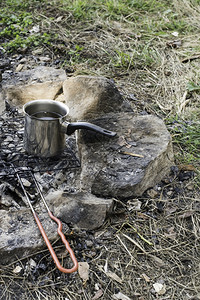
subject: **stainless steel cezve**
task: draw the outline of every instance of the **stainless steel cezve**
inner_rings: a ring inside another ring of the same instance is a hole
[[[116,133],[87,122],[77,122],[71,123],[67,122],[67,117],[69,112],[69,108],[64,104],[60,102],[52,100],[42,99],[40,100],[34,100],[29,102],[24,105],[23,110],[25,114],[24,139],[24,147],[26,151],[30,154],[42,157],[50,157],[55,156],[59,154],[64,150],[66,142],[66,134],[70,135],[78,129],[86,129],[94,131],[110,137],[116,136]]]

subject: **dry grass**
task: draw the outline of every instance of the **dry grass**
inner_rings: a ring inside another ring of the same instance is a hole
[[[118,299],[113,296],[121,293],[132,299],[142,300],[147,299],[200,299],[200,278],[199,273],[200,261],[199,256],[200,246],[199,242],[200,232],[200,208],[199,193],[191,190],[192,179],[184,181],[185,187],[182,193],[176,191],[184,185],[178,178],[170,177],[165,179],[165,182],[154,188],[154,192],[150,191],[140,199],[132,199],[125,203],[117,200],[114,212],[107,220],[103,227],[93,232],[75,231],[71,239],[72,246],[76,253],[79,261],[87,261],[89,265],[89,279],[85,284],[77,274],[61,274],[55,269],[47,250],[32,256],[38,266],[42,263],[47,266],[47,270],[36,272],[36,268],[28,269],[30,257],[18,261],[1,269],[1,299],[58,299],[62,300],[95,299],[95,295],[101,295],[100,299]],[[17,264],[22,267],[21,275],[14,275],[13,271]],[[159,282],[162,286],[160,292],[156,293],[154,285]],[[65,257],[63,248],[58,245],[57,250]],[[92,245],[87,246],[87,240],[92,241]],[[19,292],[21,296],[14,297]]]
[[[189,93],[187,87],[189,82],[199,83],[199,66],[200,44],[199,31],[200,23],[198,6],[193,6],[190,1],[185,0],[183,5],[181,0],[173,1],[171,9],[182,20],[187,24],[185,31],[182,32],[182,25],[176,25],[174,30],[164,29],[161,33],[161,28],[168,25],[162,25],[172,22],[167,13],[163,12],[158,18],[158,24],[155,23],[156,12],[154,17],[144,15],[144,19],[139,11],[137,14],[138,21],[128,21],[126,17],[121,17],[121,20],[104,19],[96,13],[93,25],[90,20],[82,23],[74,19],[70,14],[63,18],[61,23],[57,23],[42,15],[45,21],[43,23],[43,30],[49,30],[58,34],[65,46],[60,45],[62,51],[64,49],[70,51],[72,45],[77,45],[83,49],[78,50],[74,50],[74,54],[64,60],[62,67],[68,66],[73,69],[75,75],[84,74],[102,76],[106,76],[114,79],[119,87],[123,89],[126,94],[129,91],[135,94],[139,99],[150,100],[150,104],[166,116],[177,113],[182,117],[189,117],[199,109],[199,97],[198,93]],[[174,31],[179,36],[173,36]],[[154,27],[157,25],[158,27],[157,32]],[[187,28],[191,27],[187,33]],[[184,59],[189,61],[182,62]]]

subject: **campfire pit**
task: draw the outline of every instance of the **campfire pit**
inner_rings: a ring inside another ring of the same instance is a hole
[[[80,227],[89,230],[94,230],[102,225],[108,213],[112,211],[114,198],[122,200],[131,199],[138,196],[161,180],[169,171],[170,167],[173,163],[173,155],[171,138],[162,120],[155,116],[149,115],[135,115],[130,106],[123,98],[112,82],[104,78],[80,76],[68,79],[64,83],[64,95],[70,107],[70,100],[77,90],[76,101],[80,100],[80,104],[76,103],[77,107],[81,107],[81,102],[84,103],[83,115],[84,119],[102,127],[117,132],[116,137],[112,138],[88,131],[78,132],[76,136],[67,137],[66,146],[61,155],[50,158],[35,157],[26,153],[23,146],[23,136],[24,116],[18,111],[18,107],[8,106],[6,111],[0,117],[1,130],[0,137],[1,152],[0,157],[0,177],[1,181],[0,216],[1,223],[0,240],[0,254],[3,258],[1,263],[6,263],[16,256],[21,257],[43,247],[44,245],[27,205],[23,192],[16,177],[15,170],[19,173],[28,192],[33,205],[39,213],[40,219],[45,221],[46,230],[51,241],[56,239],[56,226],[49,222],[45,210],[38,201],[38,195],[28,175],[31,169],[44,194],[50,208],[54,213],[64,224],[64,231],[68,229],[67,225]],[[74,110],[73,121],[76,121],[76,114]],[[99,107],[103,107],[103,112],[99,111]]]

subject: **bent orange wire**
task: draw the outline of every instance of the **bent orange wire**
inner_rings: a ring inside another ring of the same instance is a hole
[[[61,238],[64,245],[65,245],[66,249],[69,253],[71,258],[74,265],[71,269],[64,268],[60,263],[50,242],[40,220],[35,211],[24,186],[20,176],[19,175],[13,165],[17,177],[21,186],[30,208],[32,212],[39,229],[45,242],[54,261],[57,267],[61,272],[66,273],[71,273],[77,271],[78,267],[78,263],[73,251],[70,246],[64,235],[62,231],[62,224],[60,220],[53,215],[48,206],[41,191],[38,183],[32,172],[30,171],[31,174],[37,189],[41,197],[50,217],[50,218],[58,224],[57,232]]]
[[[55,221],[58,225],[58,227],[57,231],[62,240],[66,248],[66,249],[69,253],[74,265],[71,269],[67,269],[61,266],[61,265],[50,242],[42,225],[36,213],[35,212],[33,213],[35,220],[42,235],[45,242],[54,261],[57,267],[61,272],[66,273],[72,273],[78,270],[78,263],[73,251],[70,246],[64,235],[62,231],[62,225],[61,221],[52,214],[50,210],[48,210],[48,213],[51,219]]]

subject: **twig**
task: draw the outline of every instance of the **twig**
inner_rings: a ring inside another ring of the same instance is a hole
[[[200,54],[198,54],[193,56],[187,57],[181,60],[182,63],[185,63],[189,61],[196,60],[194,59],[199,59],[200,58]]]
[[[134,258],[126,246],[122,241],[118,235],[116,235],[118,239],[125,249],[132,259],[134,259]]]
[[[195,289],[190,287],[185,286],[187,285],[182,284],[177,281],[172,279],[172,278],[169,277],[168,279],[178,285],[184,288],[185,289],[192,290],[190,291],[195,291]]]
[[[152,243],[146,239],[138,232],[136,228],[129,223],[123,223],[119,230],[116,232],[120,232],[121,230],[124,226],[125,225],[127,225],[133,229],[142,240],[151,246],[154,244]]]
[[[147,252],[134,240],[127,235],[125,234],[122,235],[125,237],[140,249],[143,253],[147,254]]]
[[[153,245],[153,243],[144,238],[137,230],[137,229],[130,224],[128,222],[128,224],[137,234],[142,240],[151,246]]]
[[[128,236],[124,234],[122,235],[125,237],[135,245],[146,255],[153,259],[155,259],[153,260],[161,265],[164,265],[164,262],[158,257],[150,254],[145,251],[145,249],[144,249],[134,240]]]
[[[124,151],[119,151],[120,154],[123,154],[132,156],[142,158],[144,158],[144,156],[139,154],[132,153]]]
[[[180,105],[178,109],[178,114],[180,114],[187,104],[188,103],[190,102],[190,99],[186,99],[187,93],[187,91],[185,91],[182,98]]]

